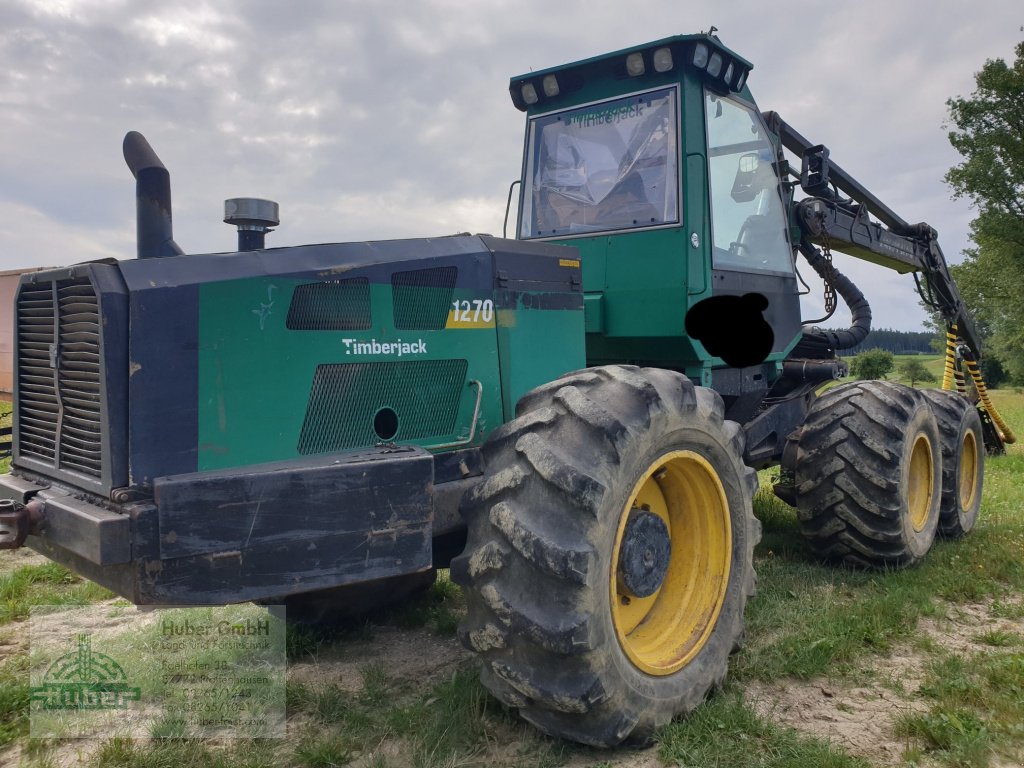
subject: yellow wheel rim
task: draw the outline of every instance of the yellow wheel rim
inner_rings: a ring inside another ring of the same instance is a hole
[[[968,511],[974,503],[977,490],[978,476],[977,468],[978,460],[978,448],[974,433],[970,431],[965,433],[961,449],[958,484],[961,508]]]
[[[911,523],[914,530],[918,532],[923,531],[928,522],[932,506],[934,476],[933,472],[932,449],[930,442],[925,435],[919,435],[915,440],[911,455],[909,483],[908,502]]]
[[[715,626],[725,600],[729,579],[732,551],[732,534],[728,502],[719,475],[705,458],[691,451],[674,451],[663,456],[653,463],[635,485],[621,514],[612,555],[610,582],[612,618],[620,646],[634,665],[648,674],[661,676],[672,674],[687,665],[703,647]],[[669,563],[660,587],[648,597],[635,597],[618,581],[617,570],[627,522],[633,507],[644,509],[658,516],[666,524],[671,545]]]

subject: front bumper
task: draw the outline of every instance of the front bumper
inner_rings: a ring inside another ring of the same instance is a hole
[[[152,499],[119,504],[102,503],[33,475],[0,475],[0,496],[43,513],[25,542],[29,547],[138,604],[218,604],[282,598],[290,595],[418,572],[432,567],[434,457],[421,448],[383,448],[341,456],[259,465],[240,470],[186,474],[156,479]]]

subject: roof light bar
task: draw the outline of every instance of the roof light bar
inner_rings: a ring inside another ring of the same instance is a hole
[[[532,111],[539,108],[552,109],[585,87],[586,83],[602,82],[608,77],[628,79],[655,78],[673,80],[697,73],[708,88],[721,95],[744,91],[751,64],[727,48],[713,35],[702,34],[672,37],[650,43],[639,49],[628,49],[540,72],[531,72],[512,79],[509,85],[513,103],[520,111]]]

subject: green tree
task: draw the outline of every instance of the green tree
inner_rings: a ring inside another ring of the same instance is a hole
[[[895,365],[894,355],[888,350],[876,349],[868,350],[857,355],[851,360],[851,374],[858,379],[884,379],[888,373],[892,371]]]
[[[1024,97],[1024,45],[1023,41],[1015,49],[1016,58],[1012,66],[1001,59],[988,60],[975,76],[976,89],[968,98],[958,97],[948,101],[951,123],[950,142],[964,159],[960,164],[950,169],[946,176],[955,196],[968,198],[979,212],[970,227],[975,247],[965,252],[966,261],[953,267],[952,272],[964,297],[987,336],[987,350],[998,359],[1013,381],[1024,382],[1024,216]]]
[[[936,379],[935,375],[925,367],[924,363],[914,357],[901,362],[898,367],[898,372],[901,378],[908,380],[911,386],[915,386],[919,382],[935,383]]]

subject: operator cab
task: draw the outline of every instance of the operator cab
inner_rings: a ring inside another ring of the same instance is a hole
[[[759,390],[767,387],[800,334],[799,308],[783,192],[777,171],[778,143],[768,130],[745,84],[751,65],[709,35],[679,36],[572,64],[511,79],[512,102],[528,114],[517,237],[559,242],[579,248],[582,258],[589,364],[627,361],[683,369],[698,383],[709,385],[716,369],[748,369]]]

